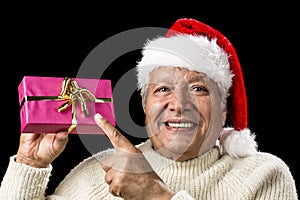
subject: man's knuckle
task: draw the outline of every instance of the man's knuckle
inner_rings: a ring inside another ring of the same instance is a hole
[[[113,128],[112,133],[113,137],[117,140],[120,140],[121,136],[121,135],[118,130],[114,129]]]

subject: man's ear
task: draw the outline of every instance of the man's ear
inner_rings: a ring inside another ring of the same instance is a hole
[[[144,113],[146,113],[145,104],[146,104],[146,100],[144,95],[140,94],[141,99],[141,103],[143,110]]]
[[[145,115],[146,113],[145,105],[142,105],[144,113]]]
[[[222,116],[222,126],[224,126],[226,121],[227,115],[227,111],[223,111]]]

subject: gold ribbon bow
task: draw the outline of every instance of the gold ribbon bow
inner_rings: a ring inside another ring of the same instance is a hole
[[[86,116],[90,115],[86,105],[87,100],[88,101],[96,101],[96,98],[91,92],[84,88],[80,88],[76,82],[77,81],[72,81],[71,78],[65,77],[62,84],[62,89],[60,95],[58,96],[62,99],[63,99],[67,101],[59,107],[57,111],[61,112],[65,110],[70,106],[72,105],[72,110],[74,110],[76,103],[76,102],[80,102],[82,111],[83,111]]]

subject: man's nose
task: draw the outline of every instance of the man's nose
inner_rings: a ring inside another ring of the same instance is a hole
[[[179,114],[181,114],[187,110],[188,110],[188,105],[191,99],[191,98],[187,92],[184,92],[180,91],[182,92],[173,93],[173,94],[170,99],[169,102],[168,106],[170,110],[175,112]]]

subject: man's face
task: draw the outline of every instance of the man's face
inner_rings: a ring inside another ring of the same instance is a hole
[[[148,87],[144,109],[146,126],[148,134],[153,144],[153,148],[165,156],[178,161],[186,160],[199,156],[200,148],[206,136],[211,120],[212,101],[208,85],[208,79],[198,72],[180,68],[170,67],[160,67],[153,71],[150,76],[150,81]]]

